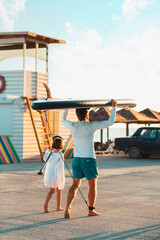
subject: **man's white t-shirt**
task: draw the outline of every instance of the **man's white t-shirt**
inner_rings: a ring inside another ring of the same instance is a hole
[[[94,143],[93,145],[94,137],[94,132],[98,129],[102,129],[111,126],[114,122],[115,121],[116,109],[114,106],[110,117],[108,120],[99,122],[99,121],[88,122],[84,121],[80,121],[74,122],[67,120],[66,119],[66,110],[64,110],[62,121],[65,127],[69,129],[70,129],[71,132],[73,137],[74,151],[74,157],[89,158],[95,158]]]

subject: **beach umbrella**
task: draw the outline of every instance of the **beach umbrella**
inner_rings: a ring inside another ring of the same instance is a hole
[[[155,119],[160,120],[160,114],[157,112],[149,108],[147,108],[139,112],[147,116],[148,117]]]

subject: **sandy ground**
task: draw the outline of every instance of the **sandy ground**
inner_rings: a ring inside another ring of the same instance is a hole
[[[160,159],[158,158],[133,160],[123,156],[112,156],[108,155],[97,157],[99,166],[98,195],[96,205],[96,210],[100,212],[102,216],[96,217],[87,217],[88,208],[78,191],[78,193],[72,207],[72,219],[64,219],[64,213],[56,211],[55,195],[49,204],[50,214],[43,213],[43,204],[48,190],[43,184],[43,177],[36,174],[41,167],[43,163],[27,163],[4,165],[0,165],[0,239],[5,240],[15,239],[13,240],[36,239],[44,240],[47,239],[71,240],[75,239],[79,240],[84,239],[95,239],[99,240],[106,239],[139,239],[146,240],[151,239],[156,240],[160,239]],[[67,191],[72,181],[67,169],[66,172],[66,184],[63,192],[62,205],[64,208],[65,204]],[[84,178],[80,188],[86,199],[88,189],[87,182]],[[65,161],[70,168],[71,166],[71,160]]]

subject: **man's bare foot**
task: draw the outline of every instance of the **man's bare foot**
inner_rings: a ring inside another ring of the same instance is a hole
[[[64,211],[64,208],[59,207],[58,209],[57,207],[57,211]]]
[[[99,213],[94,210],[89,210],[88,212],[88,216],[99,216],[101,214]]]
[[[49,213],[48,206],[47,204],[44,204],[44,211],[45,213]]]
[[[66,218],[71,218],[70,212],[69,211],[65,211],[64,216]]]

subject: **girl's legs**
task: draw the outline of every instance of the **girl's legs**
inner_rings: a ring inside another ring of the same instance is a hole
[[[51,198],[55,191],[55,188],[50,188],[50,189],[47,195],[46,200],[44,204],[44,211],[45,213],[49,213],[48,206],[48,204]]]
[[[79,185],[80,187],[81,179],[75,178],[75,180],[74,178],[71,186],[68,191],[67,197],[67,201],[65,209],[65,218],[70,218],[70,212],[71,206],[76,195],[76,193],[78,189]]]
[[[65,209],[61,208],[61,204],[62,192],[60,189],[56,188],[57,198],[57,211],[62,211]]]
[[[89,207],[93,207],[94,208],[95,202],[96,202],[97,192],[97,178],[93,178],[95,179],[88,180],[89,190],[88,195]],[[98,213],[93,209],[94,210],[89,210],[88,212],[88,216],[96,216],[101,214]]]

